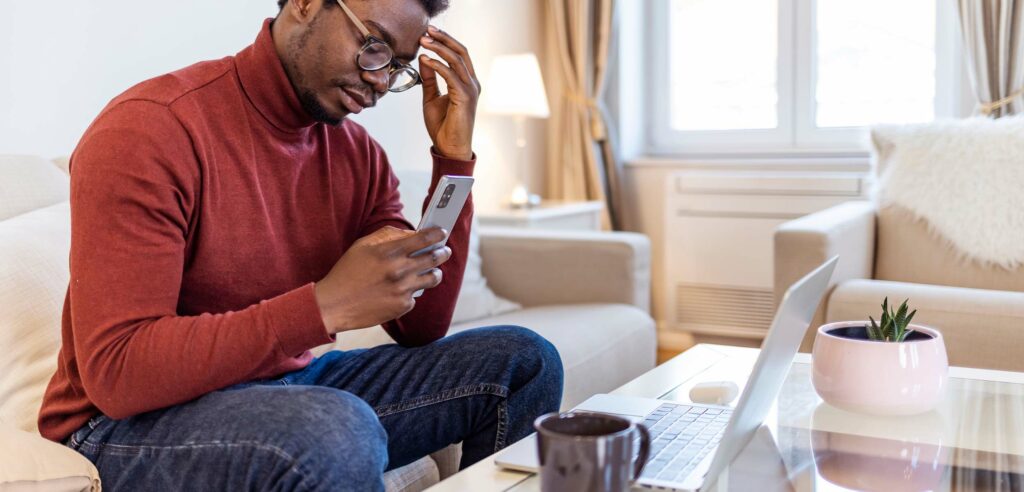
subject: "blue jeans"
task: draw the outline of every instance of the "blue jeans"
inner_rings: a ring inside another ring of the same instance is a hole
[[[245,383],[208,394],[190,402],[117,421],[99,415],[69,437],[67,445],[90,459],[97,467],[106,490],[383,490],[382,474],[387,470],[400,467],[457,442],[463,442],[463,468],[530,434],[535,417],[559,409],[564,375],[556,348],[534,332],[519,327],[503,326],[468,330],[416,349],[391,344],[370,349],[328,352],[307,367],[277,379]]]

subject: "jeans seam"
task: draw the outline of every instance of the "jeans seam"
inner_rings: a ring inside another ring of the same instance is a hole
[[[504,448],[505,446],[507,427],[508,416],[507,399],[503,399],[498,408],[498,416],[497,429],[495,439],[495,446],[494,451],[496,452]]]
[[[422,396],[401,402],[376,406],[374,410],[380,418],[427,406],[463,397],[485,395],[497,396],[504,399],[508,396],[508,388],[502,385],[487,383],[481,383],[476,385],[466,386],[448,389],[436,394]],[[501,410],[499,404],[499,415]]]
[[[237,441],[233,442],[215,441],[201,443],[173,445],[131,445],[104,443],[97,445],[82,442],[83,446],[87,444],[98,450],[104,448],[113,455],[124,456],[129,455],[128,451],[138,452],[143,450],[168,451],[192,450],[206,448],[228,448],[249,447],[258,451],[268,452],[289,463],[288,472],[294,472],[299,474],[301,478],[299,485],[302,490],[311,490],[306,483],[311,474],[302,467],[299,461],[286,451],[278,447],[257,441]]]

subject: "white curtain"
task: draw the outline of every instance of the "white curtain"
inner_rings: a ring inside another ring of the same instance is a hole
[[[978,101],[977,113],[995,118],[1024,112],[1024,48],[1021,31],[1024,0],[958,0],[958,8],[966,55],[972,86]]]

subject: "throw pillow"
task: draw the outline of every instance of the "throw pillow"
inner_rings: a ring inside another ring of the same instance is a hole
[[[7,426],[0,422],[0,458],[0,490],[13,491],[97,492],[101,489],[98,471],[87,459],[71,449],[37,435]]]
[[[37,416],[45,388],[56,369],[56,358],[61,342],[61,312],[69,278],[68,255],[70,244],[70,205],[66,201],[0,222],[0,307],[0,353],[5,354],[0,360],[0,419],[25,431],[35,432]]]

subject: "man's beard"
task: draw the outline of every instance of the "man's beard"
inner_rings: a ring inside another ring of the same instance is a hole
[[[332,126],[340,125],[342,119],[330,115],[317,98],[315,92],[310,89],[306,79],[300,70],[298,61],[302,54],[308,52],[312,34],[317,27],[321,18],[319,12],[307,30],[296,39],[291,49],[291,63],[285,63],[286,73],[296,92],[303,110],[315,121]],[[321,46],[318,50],[321,56],[325,56]]]
[[[300,90],[299,97],[302,108],[316,121],[332,126],[336,126],[340,124],[342,120],[329,114],[326,109],[322,106],[314,93],[309,90]]]

